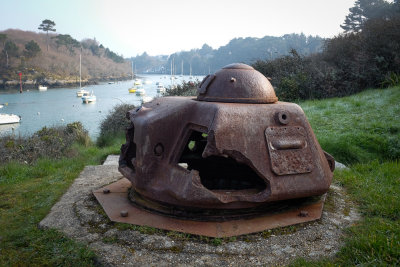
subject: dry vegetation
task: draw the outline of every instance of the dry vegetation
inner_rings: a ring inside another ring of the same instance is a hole
[[[50,79],[56,79],[75,80],[79,79],[79,58],[80,48],[74,47],[70,52],[65,45],[57,47],[56,40],[53,38],[59,34],[49,34],[49,49],[47,52],[46,43],[46,34],[12,29],[0,32],[7,35],[7,39],[15,43],[18,47],[19,55],[15,57],[10,57],[10,67],[5,69],[5,57],[0,57],[0,70],[3,66],[3,71],[0,71],[3,80],[11,80],[18,77],[12,77],[16,70],[23,70],[25,79],[36,79],[40,76]],[[118,63],[106,56],[106,48],[98,47],[98,55],[94,55],[90,48],[82,48],[82,80],[99,79],[105,79],[126,77],[130,77],[131,73],[131,67],[129,62]],[[36,56],[32,58],[27,58],[22,56],[25,48],[25,44],[32,40],[39,45],[41,52]],[[87,39],[80,42],[83,44],[100,44],[95,40]]]

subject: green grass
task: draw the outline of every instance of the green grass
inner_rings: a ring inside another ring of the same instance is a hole
[[[316,136],[323,149],[334,156],[336,160],[345,164],[362,163],[377,159],[380,161],[393,160],[400,157],[400,87],[394,87],[386,89],[380,89],[368,90],[352,96],[347,97],[322,100],[307,101],[300,103],[308,118]]]
[[[357,225],[350,228],[346,239],[346,245],[339,254],[338,262],[343,265],[350,265],[361,264],[379,266],[400,265],[400,161],[380,163],[376,160],[367,164],[359,164],[353,165],[351,170],[341,171],[334,177],[348,189],[348,191],[360,205],[360,211],[363,216],[363,220]]]
[[[38,229],[37,225],[48,213],[53,206],[83,169],[85,165],[98,165],[108,154],[119,153],[119,145],[123,140],[116,140],[115,145],[101,149],[94,147],[84,147],[74,146],[76,156],[57,160],[43,158],[38,160],[34,165],[11,163],[0,166],[0,266],[92,266],[96,264],[96,256],[87,246],[76,242],[53,230],[44,230]]]

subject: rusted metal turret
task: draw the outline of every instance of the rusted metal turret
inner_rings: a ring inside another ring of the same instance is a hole
[[[315,137],[302,109],[296,104],[279,102],[269,81],[262,74],[245,64],[231,64],[204,79],[199,87],[197,98],[189,97],[165,97],[157,99],[129,112],[128,116],[132,123],[131,127],[127,130],[127,142],[122,146],[121,151],[119,170],[131,182],[129,197],[136,210],[151,217],[163,218],[161,223],[153,223],[154,218],[132,223],[149,225],[161,228],[213,236],[227,236],[257,231],[317,219],[321,214],[323,202],[320,196],[327,192],[331,182],[334,165],[334,159],[322,150]]]

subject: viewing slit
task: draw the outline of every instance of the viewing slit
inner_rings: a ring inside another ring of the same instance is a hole
[[[201,182],[203,186],[210,190],[253,190],[257,193],[266,189],[266,184],[262,178],[258,176],[256,172],[252,168],[245,164],[237,162],[234,158],[227,156],[217,156],[215,155],[204,158],[203,159],[202,154],[207,144],[207,134],[193,130],[185,145],[185,147],[179,160],[179,165],[184,167],[187,163],[187,170],[195,170],[199,171]]]

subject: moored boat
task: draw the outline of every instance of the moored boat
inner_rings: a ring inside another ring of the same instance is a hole
[[[79,74],[80,74],[79,81],[79,85],[80,89],[76,92],[76,96],[79,97],[83,97],[84,94],[89,94],[89,91],[88,91],[83,88],[82,89],[81,76],[82,73],[81,68],[81,53],[80,56],[80,63]]]
[[[92,90],[89,94],[89,92],[83,94],[81,100],[82,98],[83,103],[87,103],[86,104],[91,102],[95,102],[97,99]]]
[[[9,114],[1,113],[0,116],[0,125],[4,124],[8,124],[19,123],[21,119],[20,116],[13,114]]]
[[[165,93],[166,91],[166,89],[160,82],[157,86],[157,93]]]
[[[141,96],[145,95],[145,91],[144,88],[141,87],[136,89],[136,94],[137,96]]]
[[[76,92],[76,96],[78,97],[82,97],[85,93],[89,93],[90,92],[84,89],[85,88],[81,88]]]
[[[39,91],[47,91],[47,87],[42,85],[39,85],[38,88]]]

